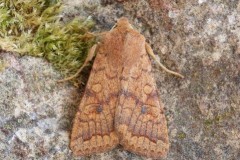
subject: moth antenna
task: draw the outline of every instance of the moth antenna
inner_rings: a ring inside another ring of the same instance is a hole
[[[176,72],[172,71],[168,69],[158,60],[157,59],[155,55],[154,54],[152,49],[148,43],[145,44],[145,45],[147,53],[153,58],[162,69],[168,73],[172,74],[179,77],[184,78],[184,76]]]
[[[84,67],[88,65],[88,63],[92,60],[95,55],[96,47],[97,49],[97,44],[96,44],[92,46],[89,51],[86,59],[84,63],[77,72],[73,75],[69,77],[65,78],[61,80],[56,81],[58,82],[63,82],[68,81],[78,76]]]
[[[112,31],[117,25],[118,24],[114,24],[114,25],[111,29],[110,31]]]
[[[96,33],[88,32],[87,34],[97,37],[99,37],[104,36],[107,32]]]

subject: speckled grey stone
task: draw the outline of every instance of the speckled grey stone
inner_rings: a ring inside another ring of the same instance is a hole
[[[84,17],[91,16],[96,22],[95,30],[99,32],[109,30],[118,18],[122,16],[128,17],[131,22],[147,39],[166,66],[185,75],[185,79],[179,79],[160,70],[153,61],[155,75],[161,98],[165,106],[165,112],[168,122],[169,134],[171,145],[169,153],[166,160],[204,160],[208,159],[229,160],[240,160],[240,0],[234,0],[227,1],[221,0],[189,0],[170,1],[162,6],[152,7],[150,1],[144,0],[135,1],[127,0],[120,4],[115,1],[83,0],[65,1],[64,18],[68,20],[75,16]],[[0,53],[1,57],[7,64],[0,74],[0,159],[75,159],[68,147],[72,121],[82,93],[83,87],[77,89],[67,83],[59,84],[54,82],[61,77],[47,62],[39,58],[27,57],[17,57],[7,53]],[[145,159],[117,147],[113,151],[81,158],[94,160],[101,159]]]

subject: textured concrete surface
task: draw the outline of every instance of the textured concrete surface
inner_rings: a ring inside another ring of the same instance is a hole
[[[224,160],[235,160],[240,159],[240,0],[192,0],[188,1],[182,0],[168,2],[164,0],[126,0],[122,2],[107,0],[80,0],[69,1],[65,0],[66,7],[63,15],[66,20],[76,16],[85,17],[91,16],[97,23],[95,30],[99,32],[109,30],[120,16],[127,16],[132,23],[147,39],[164,64],[168,67],[185,75],[186,79],[179,79],[164,72],[155,67],[155,74],[161,98],[165,106],[165,113],[167,118],[171,145],[167,160],[173,160],[177,159],[188,160],[192,159],[197,160],[215,159]],[[73,118],[85,85],[80,85],[80,88],[76,88],[68,83],[60,84],[54,82],[61,77],[51,66],[48,62],[38,58],[28,57],[17,57],[9,53],[0,52],[0,159],[74,159],[68,146]],[[145,159],[125,151],[120,147],[108,152],[81,158],[83,159]]]

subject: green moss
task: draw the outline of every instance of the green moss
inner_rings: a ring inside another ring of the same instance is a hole
[[[93,20],[89,19],[84,20],[76,18],[67,23],[62,23],[60,14],[63,6],[59,0],[0,0],[0,48],[7,51],[16,52],[21,55],[28,55],[42,57],[46,59],[53,64],[53,66],[66,76],[75,73],[81,66],[86,56],[89,49],[95,42],[95,36],[89,34],[89,30],[94,26]]]
[[[4,60],[0,59],[0,72],[2,72],[7,66],[7,64]]]
[[[207,126],[209,126],[213,124],[215,122],[213,120],[209,119],[208,119],[204,121],[204,124]]]
[[[186,138],[186,134],[183,132],[182,132],[178,134],[178,138],[181,139],[185,139]]]
[[[206,119],[204,122],[205,126],[208,128],[209,128],[213,125],[217,125],[224,121],[225,121],[231,118],[234,114],[235,113],[234,110],[230,109],[230,110],[223,113],[217,115],[210,119]]]

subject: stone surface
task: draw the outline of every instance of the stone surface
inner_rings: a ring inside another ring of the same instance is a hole
[[[198,160],[213,159],[226,160],[230,159],[235,160],[240,159],[240,26],[240,1],[236,0],[227,1],[221,0],[192,0],[188,1],[182,0],[175,1],[141,0],[131,0],[120,2],[109,0],[81,0],[65,1],[66,6],[63,15],[66,20],[76,16],[85,17],[91,16],[96,22],[95,31],[99,32],[109,30],[120,16],[127,16],[131,22],[146,38],[167,67],[180,72],[185,75],[186,79],[179,79],[162,71],[155,67],[155,74],[161,98],[165,106],[165,111],[168,121],[169,133],[171,145],[167,160],[184,159],[194,159]],[[55,81],[61,77],[48,63],[41,59],[30,57],[16,57],[9,53],[0,52],[1,63],[0,71],[0,159],[74,159],[69,148],[69,136],[71,131],[72,121],[81,97],[84,87],[82,86],[78,89],[68,83],[59,84]],[[78,159],[145,159],[126,151],[119,147],[108,152]]]

